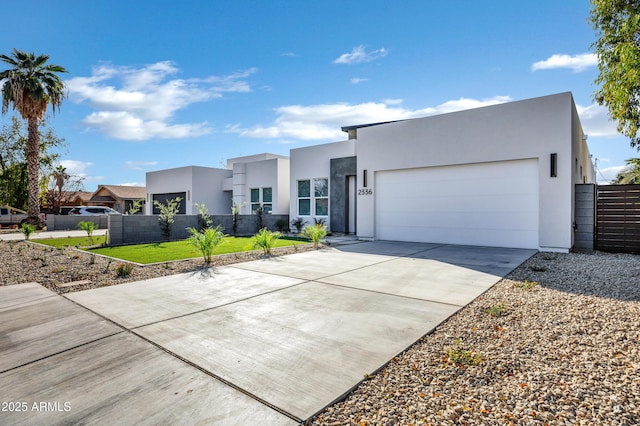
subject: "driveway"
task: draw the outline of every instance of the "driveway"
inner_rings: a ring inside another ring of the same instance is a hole
[[[387,242],[370,242],[237,264],[201,272],[171,276],[57,296],[35,283],[0,287],[0,390],[3,401],[25,402],[21,410],[0,411],[0,423],[136,423],[245,424],[256,421],[263,425],[295,424],[308,419],[359,384],[358,383],[481,294],[536,251],[528,250]]]

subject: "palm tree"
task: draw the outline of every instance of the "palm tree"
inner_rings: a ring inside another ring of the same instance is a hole
[[[612,183],[617,184],[640,184],[640,158],[632,158],[625,161],[626,163],[626,168],[616,176]]]
[[[49,55],[37,55],[14,49],[10,56],[0,54],[0,60],[10,65],[12,68],[0,72],[0,82],[2,82],[2,115],[6,114],[10,105],[27,121],[28,127],[27,157],[28,169],[28,221],[33,224],[38,224],[40,205],[38,194],[39,170],[39,122],[42,118],[49,104],[51,104],[53,113],[60,108],[62,101],[65,97],[64,83],[56,73],[67,73],[66,69],[60,66],[47,63]]]

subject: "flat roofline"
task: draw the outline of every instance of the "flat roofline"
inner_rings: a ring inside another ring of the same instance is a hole
[[[398,122],[403,121],[407,121],[405,120],[394,120],[390,121],[380,122],[375,123],[363,124],[356,125],[346,126],[341,127],[341,130],[344,132],[361,128],[369,127],[386,124]]]

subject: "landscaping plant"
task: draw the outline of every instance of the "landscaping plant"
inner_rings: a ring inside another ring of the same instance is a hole
[[[237,236],[238,219],[238,215],[239,217],[240,210],[246,203],[244,202],[240,204],[233,202],[231,210],[232,214],[232,222],[233,234]]]
[[[164,237],[168,240],[170,239],[171,231],[172,226],[175,220],[175,215],[178,213],[180,205],[181,197],[176,197],[178,198],[167,200],[165,205],[154,199],[154,206],[159,209],[160,213],[158,218],[161,231]]]
[[[265,255],[271,255],[271,250],[275,244],[275,242],[283,235],[278,232],[273,232],[265,228],[263,228],[255,234],[253,238],[254,248],[258,247],[262,248]]]
[[[199,231],[193,227],[187,228],[188,232],[190,233],[189,242],[194,246],[202,253],[205,262],[208,266],[211,262],[212,255],[217,246],[224,242],[224,236],[220,226],[213,228],[209,227],[201,231]]]
[[[20,228],[20,230],[24,235],[26,240],[28,241],[32,233],[33,234],[36,230],[36,226],[33,225],[28,223],[24,223]]]
[[[305,221],[303,218],[299,217],[296,218],[296,219],[291,222],[291,225],[296,228],[297,232],[297,233],[301,233],[305,223]]]
[[[130,215],[134,215],[140,211],[142,210],[142,204],[144,200],[145,199],[136,199],[138,200],[133,200],[130,207],[127,212]]]
[[[194,203],[194,205],[198,211],[198,225],[200,230],[205,230],[212,227],[213,221],[209,214],[208,209],[205,204]]]
[[[90,221],[82,221],[78,223],[78,228],[86,232],[89,239],[93,242],[93,238],[92,236],[93,232],[96,228],[96,226],[94,222]]]
[[[116,275],[121,278],[125,278],[131,275],[132,272],[134,268],[134,265],[130,263],[121,263],[117,265],[116,270]]]
[[[304,236],[312,240],[315,248],[317,249],[321,240],[327,235],[327,230],[326,226],[320,223],[315,224],[317,225],[308,225],[302,233]]]

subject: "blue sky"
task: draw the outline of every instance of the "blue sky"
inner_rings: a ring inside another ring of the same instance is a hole
[[[83,176],[85,189],[94,191],[99,184],[144,185],[145,172],[188,165],[222,167],[228,158],[265,152],[288,155],[289,149],[346,139],[341,126],[422,116],[569,91],[573,93],[593,157],[597,160],[600,181],[613,178],[626,159],[639,154],[617,133],[604,108],[595,105],[592,98],[597,69],[590,47],[596,36],[588,24],[589,0],[533,0],[363,1],[223,1],[112,0],[108,1],[33,0],[27,8],[19,2],[3,2],[0,50],[8,55],[13,48],[51,56],[50,62],[65,66],[68,96],[59,112],[47,121],[68,144],[61,162],[71,173]],[[8,115],[0,118],[0,125],[9,121]]]

